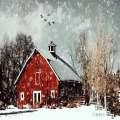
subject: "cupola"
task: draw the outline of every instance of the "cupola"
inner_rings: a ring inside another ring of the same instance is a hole
[[[48,46],[48,49],[51,54],[55,54],[56,52],[56,46],[52,40]]]

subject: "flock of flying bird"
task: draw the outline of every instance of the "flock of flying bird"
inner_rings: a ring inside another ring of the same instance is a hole
[[[42,20],[43,18],[44,22],[47,22],[50,27],[51,25],[55,24],[55,21],[50,21],[46,19],[48,18],[45,18],[41,13],[40,16]],[[47,16],[50,16],[50,14],[47,14]]]

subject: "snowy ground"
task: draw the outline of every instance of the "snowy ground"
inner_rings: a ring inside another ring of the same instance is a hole
[[[0,116],[0,120],[120,120],[120,117],[117,116],[113,118],[111,116],[107,116],[105,111],[103,110],[95,110],[95,106],[93,105],[89,106],[82,106],[78,108],[74,108],[70,109],[71,108],[55,109],[49,109],[43,108],[37,109],[37,111],[30,113],[23,113],[12,115],[2,115]],[[4,112],[16,111],[20,111],[16,108],[11,109],[13,110],[9,109],[4,111]],[[3,111],[0,111],[0,113],[3,112]]]

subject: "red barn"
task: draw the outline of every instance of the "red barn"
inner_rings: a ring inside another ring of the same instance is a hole
[[[44,57],[35,49],[34,51],[25,64],[16,82],[16,98],[17,106],[20,107],[24,107],[24,105],[30,104],[34,107],[38,107],[40,104],[45,103],[47,98],[50,96],[54,99],[58,96],[58,81],[59,79],[50,65],[45,57]]]
[[[43,56],[44,52],[39,52],[36,48],[31,55],[27,60],[22,69],[15,83],[16,89],[15,87],[16,97],[16,103],[17,107],[22,108],[26,106],[24,105],[29,105],[35,108],[47,103],[47,101],[49,98],[53,100],[54,101],[57,99],[59,94],[61,94],[64,98],[64,95],[68,94],[70,95],[71,93],[75,94],[79,94],[81,89],[79,85],[80,83],[79,77],[73,72],[70,70],[68,66],[66,66],[56,58],[55,53],[55,46],[52,42],[49,46],[49,52],[46,53],[49,53],[45,56]],[[69,91],[67,88],[66,90],[68,91],[65,92],[64,88],[67,87],[68,85]],[[74,93],[72,88],[72,87],[74,87]],[[67,86],[66,87],[66,82],[64,81],[67,81]],[[78,90],[76,86],[76,84],[78,86]],[[66,72],[67,70],[67,74]],[[71,84],[72,82],[72,86]]]

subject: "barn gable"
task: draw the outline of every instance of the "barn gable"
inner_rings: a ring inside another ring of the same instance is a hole
[[[53,55],[48,54],[44,54],[47,55],[48,55],[48,59],[47,60],[45,56],[44,58],[43,54],[40,53],[39,50],[35,49],[33,51],[24,64],[15,82],[14,81],[14,85],[16,85],[24,72],[27,66],[27,64],[29,64],[32,59],[37,53],[41,55],[42,55],[46,62],[48,63],[50,67],[53,71],[59,81],[59,78],[56,73],[53,69],[49,63],[49,59],[56,60],[51,56]],[[45,53],[43,50],[42,53]]]

